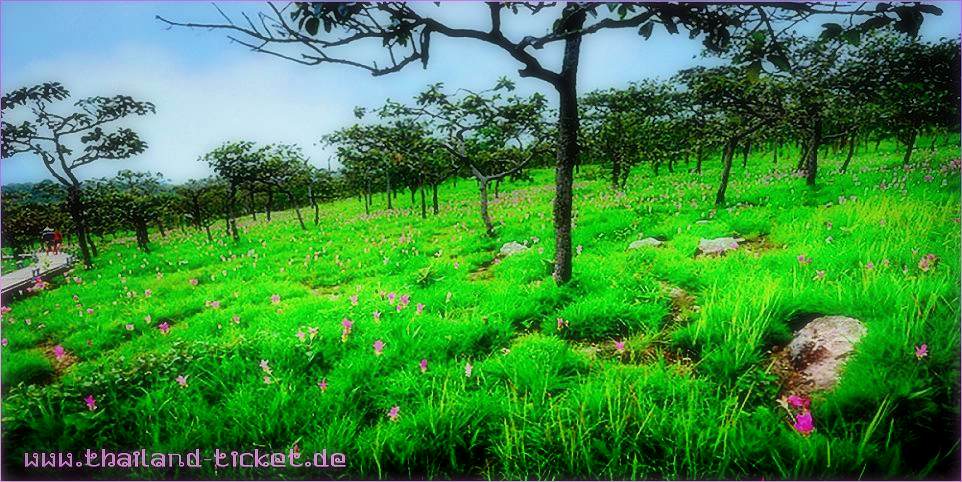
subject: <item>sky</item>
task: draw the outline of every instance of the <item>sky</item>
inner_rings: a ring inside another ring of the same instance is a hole
[[[543,92],[552,100],[548,85],[538,80],[518,78],[519,64],[500,50],[477,41],[433,36],[428,70],[412,64],[400,72],[377,78],[362,70],[340,65],[305,66],[253,52],[229,41],[223,33],[192,29],[169,29],[154,16],[193,22],[216,22],[220,17],[210,2],[44,2],[3,0],[0,4],[0,90],[7,91],[43,82],[60,81],[75,98],[124,94],[155,103],[157,114],[121,121],[133,129],[150,145],[146,152],[131,159],[98,161],[77,170],[81,179],[110,176],[122,169],[161,172],[174,183],[211,174],[199,157],[224,142],[244,139],[264,143],[280,142],[300,144],[315,166],[338,167],[329,149],[316,143],[324,135],[355,122],[354,106],[377,107],[388,98],[408,102],[428,84],[440,82],[451,88],[485,89],[504,75],[516,81],[520,94]],[[680,69],[715,61],[700,57],[701,42],[657,30],[650,40],[641,42],[633,28],[588,36],[583,43],[578,82],[579,92],[625,85],[632,81],[668,78]],[[0,180],[3,184],[37,181],[50,178],[38,158],[23,154],[0,162]],[[942,17],[926,17],[921,33],[924,38],[957,37],[960,31],[960,4],[953,2],[934,2],[944,10]],[[418,9],[439,13],[456,25],[474,26],[473,17],[487,25],[486,6],[470,2],[444,5],[420,4]],[[535,24],[522,22],[532,17],[521,15],[506,18],[504,30],[515,42],[526,34],[546,33],[550,26],[548,16]],[[263,8],[263,3],[227,2],[218,4],[229,14]],[[546,48],[537,54],[547,67],[560,65],[560,48]],[[350,53],[364,59],[377,55],[380,49],[364,46]],[[818,23],[801,28],[817,32]]]

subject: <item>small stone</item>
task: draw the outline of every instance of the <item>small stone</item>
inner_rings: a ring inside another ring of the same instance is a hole
[[[722,255],[729,251],[739,248],[739,242],[743,242],[744,238],[721,237],[723,238],[709,239],[701,239],[698,247],[697,254],[704,256],[717,256]]]
[[[649,237],[643,239],[632,242],[628,247],[628,249],[639,249],[645,247],[658,247],[664,244],[663,242],[655,238]]]
[[[516,242],[512,241],[504,244],[500,249],[500,255],[504,256],[508,256],[522,252],[528,249],[528,247]]]

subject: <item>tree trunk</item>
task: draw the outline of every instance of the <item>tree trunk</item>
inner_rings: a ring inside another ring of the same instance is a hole
[[[433,195],[432,193],[433,203],[433,214],[435,215],[439,214],[438,190],[438,184],[435,182],[432,186]]]
[[[820,118],[815,120],[813,133],[811,139],[805,168],[806,170],[806,184],[814,187],[817,175],[818,155],[819,147],[822,141],[822,122]]]
[[[703,156],[702,145],[698,145],[696,153],[696,163],[695,172],[701,175],[702,171]]]
[[[736,140],[729,140],[724,146],[722,158],[723,160],[723,168],[721,181],[716,195],[715,206],[723,206],[725,203],[725,196],[729,180],[736,143]]]
[[[81,256],[87,269],[93,268],[92,259],[88,244],[88,239],[83,200],[81,191],[78,186],[70,186],[68,189],[68,199],[67,206],[72,218],[81,252]]]
[[[563,31],[572,32],[566,39],[560,76],[555,86],[559,94],[559,139],[556,169],[556,192],[553,209],[555,232],[555,263],[553,277],[558,285],[569,282],[572,274],[572,241],[571,237],[572,221],[573,169],[579,158],[579,119],[576,81],[582,35],[581,31],[586,19],[586,12],[579,7],[570,9],[566,6],[565,11],[569,13],[564,19]]]
[[[157,226],[160,233],[163,238],[166,238],[167,235],[165,227],[163,221],[159,217],[156,221]]]
[[[207,224],[204,225],[204,226],[209,242],[213,242],[213,238],[211,233],[210,226]]]
[[[294,208],[297,219],[302,230],[306,230],[306,227],[304,223],[302,215],[293,195],[290,191],[286,193],[290,205]]]
[[[426,199],[425,190],[423,184],[420,187],[421,214],[422,219],[426,219],[426,211],[427,213],[426,204]]]
[[[854,132],[850,137],[849,148],[845,161],[841,167],[840,172],[846,173],[854,154],[857,142],[857,136]]]
[[[249,192],[248,205],[249,209],[249,213],[252,219],[256,221],[256,208],[254,200],[255,193],[252,187]]]
[[[493,238],[497,235],[495,235],[494,227],[489,214],[488,207],[488,185],[489,181],[486,179],[480,179],[480,202],[481,214],[485,227],[487,236]]]
[[[494,190],[494,196],[497,200],[499,197],[501,180],[500,178],[495,181]]]
[[[387,209],[393,209],[392,204],[392,199],[391,180],[389,174],[385,176],[386,182],[386,193],[387,205]]]
[[[225,221],[227,228],[228,235],[232,237],[235,241],[239,241],[239,236],[236,225],[235,213],[236,211],[236,188],[232,187],[229,189],[228,201],[225,205]]]
[[[268,190],[267,195],[267,200],[265,208],[265,213],[266,219],[269,223],[271,221],[272,217],[273,198],[274,194],[273,190]]]
[[[914,148],[917,136],[917,130],[913,128],[909,133],[908,139],[906,143],[906,148],[903,160],[903,165],[909,165]]]

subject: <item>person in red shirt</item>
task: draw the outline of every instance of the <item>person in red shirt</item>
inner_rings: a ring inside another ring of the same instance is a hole
[[[53,237],[53,241],[55,254],[59,254],[61,250],[62,244],[62,234],[59,229],[54,231]]]

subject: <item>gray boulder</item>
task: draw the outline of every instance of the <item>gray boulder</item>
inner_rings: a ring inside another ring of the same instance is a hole
[[[739,243],[744,241],[744,238],[722,237],[723,238],[709,239],[701,239],[698,247],[697,254],[704,256],[720,256],[732,250],[739,248]]]
[[[632,242],[628,247],[630,250],[643,248],[644,247],[659,247],[664,243],[656,238],[648,237],[643,239]]]
[[[790,364],[814,390],[822,390],[831,388],[838,382],[845,361],[854,349],[856,344],[866,333],[866,328],[858,319],[842,316],[826,316],[815,319],[796,332],[793,339],[787,347]]]
[[[519,243],[513,241],[504,244],[500,249],[500,256],[508,256],[522,252],[528,249],[528,247]]]

